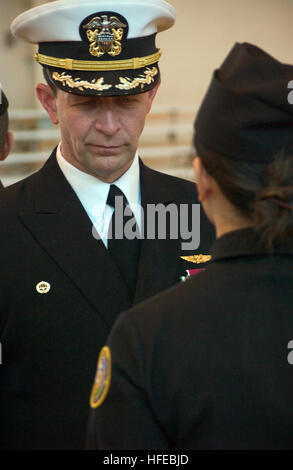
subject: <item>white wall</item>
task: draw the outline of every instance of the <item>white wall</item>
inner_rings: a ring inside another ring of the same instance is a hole
[[[159,35],[158,42],[163,51],[163,56],[161,60],[161,69],[164,80],[157,101],[161,104],[194,105],[196,109],[207,88],[213,70],[219,66],[235,42],[251,42],[259,46],[278,59],[293,64],[293,0],[169,0],[177,10],[177,18],[176,25],[171,29]]]

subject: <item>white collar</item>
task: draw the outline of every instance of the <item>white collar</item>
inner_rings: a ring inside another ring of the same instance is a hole
[[[99,207],[105,207],[108,195],[110,184],[102,181],[96,177],[88,174],[80,170],[67,161],[63,156],[61,150],[61,142],[58,146],[56,155],[59,166],[65,177],[75,192],[92,221],[96,218],[95,209],[98,202]],[[118,179],[114,183],[125,195],[130,205],[136,204],[140,204],[141,200],[140,189],[140,174],[138,152],[136,152],[134,159],[129,169]]]

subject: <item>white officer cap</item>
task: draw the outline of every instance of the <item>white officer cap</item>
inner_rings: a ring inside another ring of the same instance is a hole
[[[141,93],[152,89],[160,79],[158,63],[161,53],[155,43],[156,34],[169,28],[174,24],[176,13],[174,8],[164,0],[57,0],[29,10],[18,16],[11,25],[11,31],[15,36],[40,46],[35,59],[48,70],[50,79],[56,86],[64,91],[77,94],[110,96]]]

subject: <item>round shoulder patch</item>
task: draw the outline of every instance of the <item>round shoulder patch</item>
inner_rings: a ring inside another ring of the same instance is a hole
[[[111,352],[108,346],[104,346],[99,355],[96,374],[90,397],[90,405],[92,408],[96,408],[101,405],[106,397],[110,385],[111,379]]]

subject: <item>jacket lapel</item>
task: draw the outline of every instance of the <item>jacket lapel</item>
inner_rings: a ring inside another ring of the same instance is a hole
[[[134,303],[137,303],[171,286],[175,282],[176,274],[180,260],[180,240],[174,240],[144,239],[142,242],[138,270],[138,276],[135,296],[134,297]],[[147,212],[147,204],[162,204],[166,205],[173,201],[172,197],[174,193],[171,193],[170,188],[166,185],[165,180],[163,175],[148,168],[140,160],[141,184],[141,199],[145,217]]]
[[[67,275],[103,318],[106,324],[110,327],[120,311],[130,307],[131,301],[126,286],[102,241],[95,239],[92,234],[92,224],[75,193],[63,175],[56,161],[56,155],[55,150],[44,167],[38,173],[38,177],[32,178],[35,194],[35,210],[30,213],[21,213],[20,217],[23,223],[35,239],[55,262]]]

